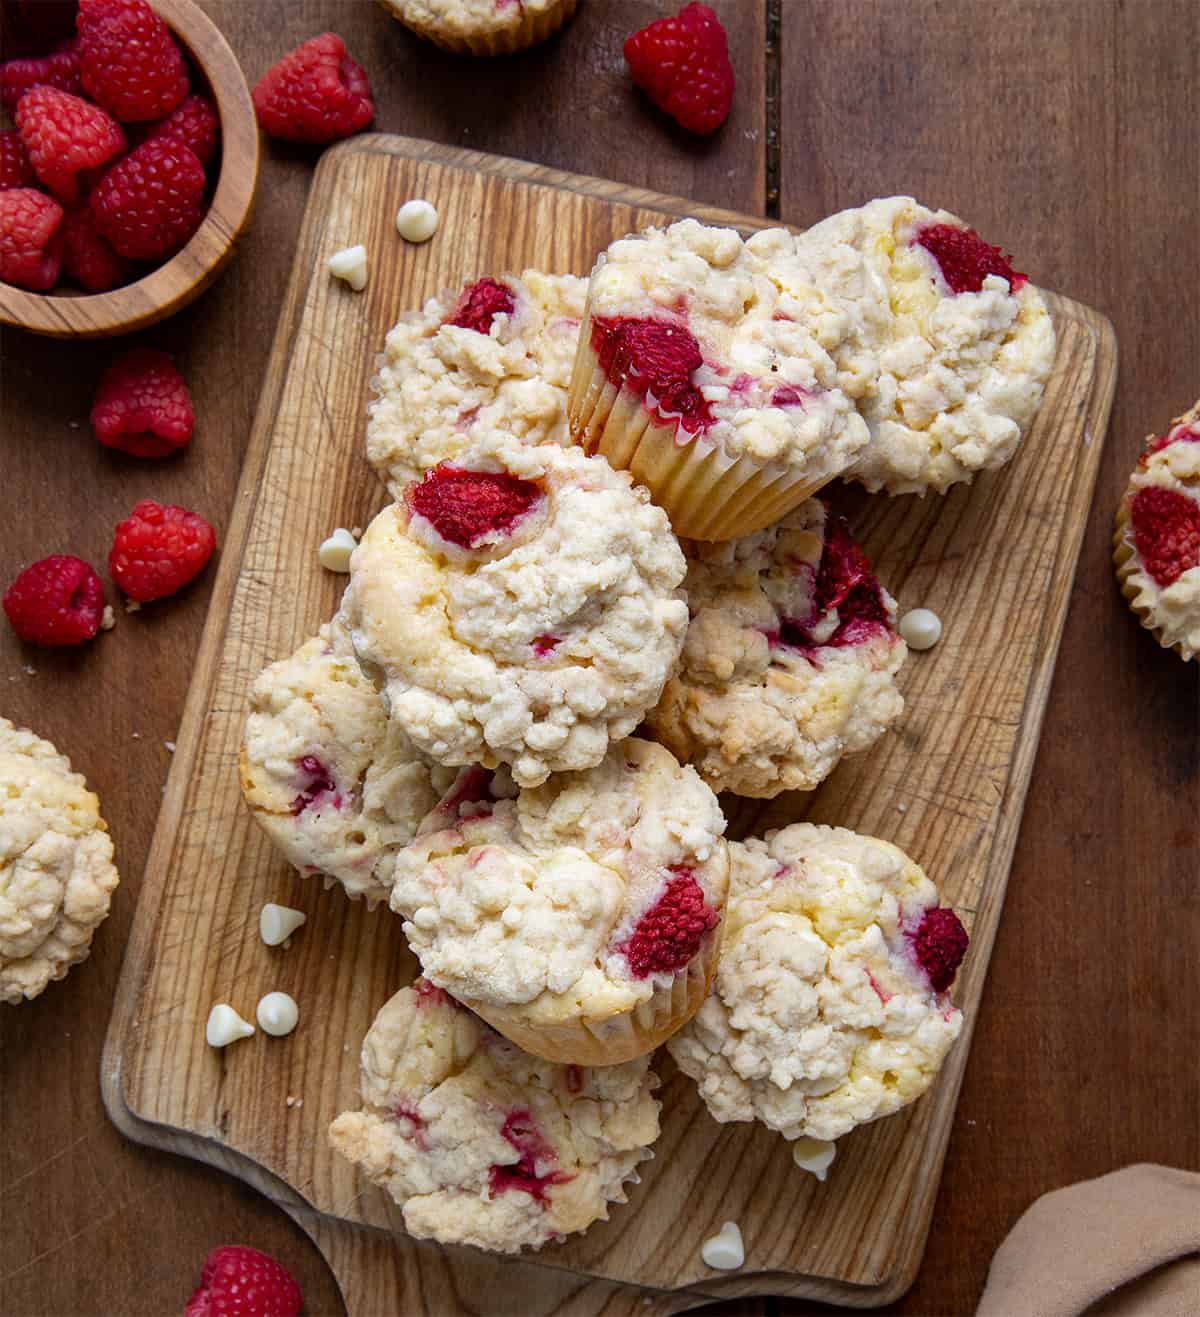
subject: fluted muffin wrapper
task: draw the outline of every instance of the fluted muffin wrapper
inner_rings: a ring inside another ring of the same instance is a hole
[[[685,969],[678,972],[669,984],[656,989],[650,997],[630,1011],[600,1019],[579,1018],[546,1023],[535,1020],[523,1006],[497,1006],[476,1001],[464,1002],[490,1025],[526,1052],[555,1062],[588,1066],[617,1065],[653,1051],[691,1019],[706,998],[716,973],[721,929],[719,925],[706,939]]]
[[[828,483],[833,473],[814,482],[810,474],[780,462],[761,462],[749,457],[734,457],[701,436],[680,436],[676,424],[661,424],[638,391],[610,382],[591,343],[590,311],[583,322],[568,404],[572,435],[589,455],[601,454],[616,469],[628,470],[635,480],[648,489],[654,502],[667,512],[677,536],[712,541],[735,539],[772,524]]]
[[[533,13],[522,7],[520,23],[500,30],[459,35],[448,33],[435,24],[416,22],[408,15],[403,14],[388,0],[378,0],[385,10],[417,35],[454,54],[481,57],[501,56],[516,53],[548,39],[563,27],[575,12],[577,0],[560,0],[539,12]]]
[[[1130,509],[1133,493],[1132,488],[1127,488],[1119,504],[1115,521],[1113,545],[1113,557],[1118,583],[1122,593],[1143,627],[1152,633],[1161,646],[1174,652],[1185,661],[1193,660],[1200,652],[1180,639],[1173,642],[1166,638],[1160,625],[1156,622],[1153,608],[1145,589],[1136,579],[1140,564],[1133,540],[1133,533],[1129,523]]]

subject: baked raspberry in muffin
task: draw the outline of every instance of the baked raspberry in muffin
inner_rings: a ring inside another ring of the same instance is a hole
[[[329,1128],[332,1147],[396,1199],[410,1235],[509,1253],[538,1248],[608,1218],[609,1204],[626,1202],[626,1185],[638,1182],[637,1169],[658,1137],[660,1104],[652,1095],[659,1083],[646,1057],[602,1069],[555,1064],[526,1054],[427,981],[420,979],[394,996],[378,1014],[362,1045],[361,1110],[341,1114]]]
[[[452,793],[452,808],[437,810],[412,845],[396,856],[390,900],[425,974],[522,1047],[550,1059],[600,1065],[615,1064],[651,1050],[690,1016],[703,999],[714,968],[728,875],[723,819],[712,791],[659,745],[633,738],[612,747],[599,765],[587,771],[557,774],[542,786],[508,796],[470,769]]]
[[[927,1091],[963,1024],[948,994],[969,940],[955,912],[939,905],[938,891],[921,869],[894,845],[838,828],[798,824],[745,844],[731,843],[731,883],[724,938],[714,989],[690,1024],[667,1044],[679,1067],[695,1080],[709,1111],[718,1122],[758,1120],[790,1140],[834,1141],[857,1126],[894,1113]],[[814,1150],[807,1142],[797,1151],[808,1165]]]
[[[87,958],[95,931],[108,915],[112,894],[120,881],[113,863],[113,847],[95,795],[87,789],[86,781],[50,743],[0,717],[0,1001],[15,1004],[37,997],[51,981],[62,979],[73,965]]]
[[[1036,414],[1055,355],[1055,330],[1041,294],[1003,253],[947,211],[932,211],[908,197],[891,197],[838,213],[808,230],[797,243],[814,281],[850,315],[854,330],[833,350],[841,388],[854,400],[870,429],[870,440],[846,475],[873,490],[892,494],[938,492],[1009,462]]]
[[[453,771],[433,765],[416,751],[399,726],[389,720],[381,695],[359,666],[345,630],[335,620],[288,657],[269,665],[254,682],[239,761],[242,790],[253,817],[288,861],[303,875],[321,877],[327,888],[337,881],[351,898],[364,898],[371,907],[386,896],[391,854],[411,840],[421,821],[453,781]]]
[[[1186,661],[1200,653],[1200,403],[1175,420],[1164,435],[1150,437],[1119,506],[1114,541],[1114,556],[1119,584],[1133,611],[1164,647],[1172,649]]]
[[[420,37],[456,54],[479,56],[491,56],[515,53],[547,39],[559,31],[575,12],[576,0],[380,0],[385,8],[399,21]]]
[[[685,585],[691,617],[681,663],[646,722],[650,731],[682,761],[693,765],[711,788],[753,797],[772,797],[785,790],[815,788],[845,755],[864,751],[898,718],[904,707],[895,678],[908,650],[896,630],[896,603],[876,578],[843,519],[812,498],[769,529],[724,544],[684,543],[689,563]]]
[[[422,752],[446,765],[509,763],[519,786],[537,785],[553,772],[586,768],[601,762],[609,743],[629,735],[656,701],[682,646],[688,612],[679,590],[686,564],[665,516],[629,478],[574,448],[530,447],[500,434],[481,438],[454,463],[440,463],[370,524],[353,557],[343,611],[359,657],[380,672],[391,714]]]
[[[529,444],[569,442],[566,402],[586,293],[586,280],[527,269],[522,276],[479,279],[458,293],[430,299],[421,311],[404,316],[388,335],[373,384],[376,396],[369,408],[367,457],[397,500],[406,485],[442,461],[454,460],[478,437],[499,429]]]
[[[821,293],[796,255],[795,239],[783,229],[765,230],[744,241],[735,230],[707,227],[691,219],[614,242],[600,257],[592,273],[569,401],[572,432],[588,452],[601,452],[613,466],[630,470],[670,515],[677,534],[706,540],[729,539],[769,525],[845,469],[867,441],[866,427],[839,386],[832,353],[850,327],[849,316]]]

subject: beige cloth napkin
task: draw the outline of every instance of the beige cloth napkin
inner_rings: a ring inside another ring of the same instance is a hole
[[[1153,1317],[1200,1317],[1200,1175],[1157,1165],[1141,1164],[1043,1195],[1023,1214],[995,1254],[976,1317]]]

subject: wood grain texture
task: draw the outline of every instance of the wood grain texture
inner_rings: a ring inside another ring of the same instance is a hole
[[[249,684],[266,662],[290,652],[333,612],[344,582],[315,565],[315,547],[333,525],[364,525],[386,498],[362,456],[363,420],[375,355],[397,313],[481,273],[526,266],[583,272],[613,237],[692,208],[704,219],[732,217],[623,187],[399,138],[361,138],[327,154],[318,170],[210,611],[118,998],[102,1075],[108,1099],[153,1141],[157,1126],[186,1132],[193,1152],[227,1166],[255,1163],[323,1215],[398,1232],[400,1211],[328,1150],[323,1132],[337,1111],[357,1104],[358,1046],[377,1009],[416,971],[396,919],[299,880],[275,855],[242,806],[235,767]],[[859,499],[854,519],[884,579],[902,601],[929,603],[944,617],[948,636],[934,653],[913,661],[901,679],[910,706],[898,730],[810,795],[738,804],[739,832],[809,817],[889,837],[914,853],[968,918],[976,942],[957,994],[970,1020],[983,983],[1115,382],[1115,345],[1106,321],[1063,299],[1051,299],[1061,339],[1055,373],[1036,425],[1010,470],[940,500]],[[932,1094],[909,1112],[844,1140],[836,1173],[824,1187],[795,1170],[785,1144],[759,1127],[719,1127],[708,1118],[691,1085],[664,1062],[664,1133],[629,1207],[582,1237],[542,1251],[537,1262],[583,1276],[705,1296],[787,1291],[864,1306],[885,1301],[910,1284],[920,1256],[967,1049],[964,1041]],[[279,986],[299,999],[307,1025],[281,1044],[264,1037],[217,1054],[202,1039],[211,1002],[229,1000],[248,1014],[261,993]],[[413,1289],[441,1295],[439,1268],[484,1269],[477,1255],[415,1244],[399,1233],[391,1253]],[[716,1277],[699,1261],[697,1243],[731,1214],[740,1221],[752,1264],[737,1277]],[[310,923],[288,953],[264,949],[256,934],[257,910],[272,899],[307,910]],[[416,249],[399,242],[391,225],[397,198],[427,196],[442,216],[436,241]],[[366,243],[373,269],[366,293],[355,295],[325,274],[326,255],[357,240]]]
[[[216,186],[202,224],[183,249],[137,282],[105,293],[78,296],[70,290],[59,294],[34,294],[0,282],[0,323],[51,336],[71,339],[113,336],[144,328],[178,312],[201,294],[227,265],[249,221],[259,171],[259,134],[249,90],[233,50],[205,12],[190,0],[155,0],[155,6],[205,79],[219,115],[221,127],[221,164]]]

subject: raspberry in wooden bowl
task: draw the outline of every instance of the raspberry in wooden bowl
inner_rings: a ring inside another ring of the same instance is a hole
[[[37,222],[45,278],[22,281],[45,285],[40,289],[0,280],[0,322],[58,338],[109,337],[146,327],[178,311],[200,294],[226,265],[249,218],[258,174],[259,136],[251,97],[236,57],[215,25],[192,0],[152,0],[152,10],[165,22],[182,58],[158,71],[152,88],[114,79],[105,89],[86,76],[59,88],[47,111],[48,130],[60,122],[69,134],[71,113],[81,111],[76,93],[116,121],[129,153],[112,155],[85,184],[92,185],[87,207],[54,215],[44,178],[37,172],[22,195]],[[127,196],[149,187],[174,192],[182,181],[195,193],[196,215],[156,214],[123,225],[115,249],[113,239]],[[102,67],[114,64],[100,50],[96,60]]]

